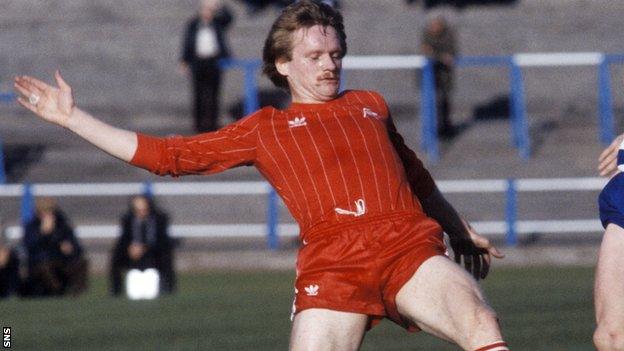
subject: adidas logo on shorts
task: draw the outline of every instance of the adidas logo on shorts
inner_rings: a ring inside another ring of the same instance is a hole
[[[316,296],[318,295],[319,287],[318,285],[311,285],[307,287],[305,287],[305,289],[307,296]]]

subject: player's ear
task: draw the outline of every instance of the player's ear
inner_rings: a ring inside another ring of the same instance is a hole
[[[276,71],[277,69],[278,73],[286,77],[289,75],[289,65],[290,61],[285,59],[286,58],[280,58],[275,61]]]

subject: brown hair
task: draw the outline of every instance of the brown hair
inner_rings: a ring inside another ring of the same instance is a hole
[[[58,210],[58,206],[56,201],[52,198],[48,197],[42,197],[35,200],[35,209],[38,214],[46,212],[55,212]]]
[[[342,49],[343,56],[347,53],[346,34],[344,28],[343,19],[342,15],[336,10],[328,5],[311,0],[302,0],[285,8],[281,14],[275,21],[265,41],[263,52],[263,73],[277,86],[283,88],[288,88],[288,83],[286,78],[278,72],[274,62],[280,58],[291,59],[292,49],[292,33],[301,28],[309,28],[315,25],[330,26],[337,31]]]

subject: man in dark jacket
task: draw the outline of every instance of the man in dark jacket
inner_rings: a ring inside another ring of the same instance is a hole
[[[49,198],[43,198],[36,201],[36,215],[26,226],[25,230],[24,243],[28,257],[28,269],[29,293],[36,296],[57,295],[68,293],[75,295],[84,291],[87,286],[87,262],[83,256],[83,250],[66,218],[58,207],[55,201]]]
[[[194,94],[193,111],[196,132],[202,132],[213,131],[219,128],[218,120],[219,116],[219,96],[221,76],[218,60],[230,57],[225,38],[225,31],[233,19],[230,11],[217,0],[201,0],[199,14],[188,22],[184,36],[181,63],[182,68],[191,75]]]
[[[131,199],[129,209],[122,217],[121,222],[122,232],[113,250],[110,275],[111,283],[111,293],[117,297],[122,291],[122,276],[125,270],[133,268],[143,270],[149,268],[154,268],[158,270],[160,275],[160,290],[164,293],[171,293],[175,287],[175,277],[173,266],[172,242],[168,234],[168,217],[157,209],[152,200],[145,196],[136,196]]]

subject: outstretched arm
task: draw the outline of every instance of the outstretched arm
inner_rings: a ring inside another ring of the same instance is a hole
[[[58,70],[55,73],[55,79],[58,87],[51,86],[35,78],[27,76],[15,77],[14,86],[19,95],[18,103],[44,120],[59,125],[72,131],[89,142],[106,152],[124,161],[129,162],[137,150],[137,137],[136,133],[111,126],[97,119],[86,112],[81,110],[75,106],[71,88],[65,81]]]

